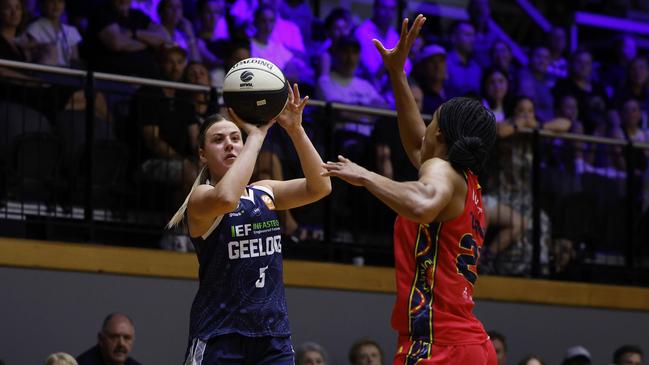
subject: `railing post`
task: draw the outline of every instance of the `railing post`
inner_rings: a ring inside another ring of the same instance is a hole
[[[541,200],[540,183],[541,174],[540,137],[539,129],[534,129],[532,136],[532,151],[533,155],[532,166],[532,242],[533,245],[531,274],[533,278],[539,277],[541,273],[540,260],[541,219],[540,198]]]
[[[636,197],[635,178],[635,166],[634,149],[632,141],[628,138],[625,148],[626,170],[626,197],[625,201],[626,209],[626,227],[625,264],[627,268],[632,268],[634,265],[634,252],[635,210]]]
[[[92,195],[94,159],[92,146],[94,138],[95,114],[95,94],[94,75],[93,71],[88,71],[87,73],[84,91],[86,101],[85,120],[85,146],[86,168],[84,192],[84,218],[88,231],[88,240],[92,241],[94,237],[93,226],[93,208]]]

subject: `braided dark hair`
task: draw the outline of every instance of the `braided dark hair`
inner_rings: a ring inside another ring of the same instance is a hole
[[[455,169],[459,171],[470,170],[478,175],[482,170],[488,155],[496,140],[496,124],[494,115],[477,100],[464,97],[455,97],[444,103],[440,108],[437,116],[440,129],[448,147],[448,160]]]

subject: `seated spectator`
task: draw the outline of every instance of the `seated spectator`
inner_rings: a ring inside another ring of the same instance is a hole
[[[593,62],[591,53],[583,49],[577,51],[571,56],[569,74],[568,78],[564,79],[558,80],[553,90],[554,98],[558,100],[564,95],[569,94],[576,97],[579,105],[579,114],[584,125],[585,134],[592,134],[596,126],[597,120],[603,116],[607,116],[609,100],[603,87],[594,80],[593,75]]]
[[[339,39],[350,35],[353,25],[351,13],[345,8],[338,7],[331,10],[325,19],[324,24],[325,39],[316,52],[318,59],[316,63],[316,73],[318,78],[329,73],[331,69],[331,58],[330,49],[333,44]]]
[[[649,130],[641,129],[642,117],[640,107],[640,103],[635,99],[628,99],[624,104],[621,112],[622,128],[623,137],[627,140],[636,143],[649,143]],[[640,200],[642,193],[643,183],[642,179],[649,163],[649,149],[633,149],[632,156],[636,179],[635,190],[631,195]],[[625,158],[623,167],[626,171],[628,162]]]
[[[585,348],[581,346],[575,346],[567,349],[564,354],[564,359],[561,365],[591,365],[591,355],[589,351]]]
[[[497,357],[498,361],[498,365],[505,365],[506,361],[507,351],[507,341],[505,336],[499,332],[492,330],[487,332],[492,343],[494,347]]]
[[[255,34],[251,41],[251,53],[252,57],[258,57],[266,59],[272,62],[278,67],[283,70],[285,77],[292,82],[298,82],[302,85],[312,83],[313,77],[313,72],[305,62],[295,55],[281,43],[271,37],[276,25],[277,13],[273,7],[261,5],[255,12],[254,20],[255,28]]]
[[[446,52],[444,48],[438,45],[432,44],[423,48],[415,62],[413,70],[413,77],[421,87],[423,94],[423,99],[422,112],[426,114],[433,114],[441,104],[447,100],[444,84],[448,76],[446,60]]]
[[[302,37],[306,42],[307,47],[312,38],[312,24],[315,19],[309,1],[301,0],[278,0],[278,6],[279,14],[282,19],[289,19],[298,26]]]
[[[533,101],[538,118],[542,121],[548,121],[553,118],[554,110],[554,98],[551,90],[554,86],[555,80],[547,71],[550,59],[550,53],[548,49],[543,46],[538,46],[533,49],[530,59],[529,68],[523,69],[519,72],[517,94],[527,96]]]
[[[491,64],[489,54],[493,44],[501,39],[498,34],[494,29],[493,24],[495,24],[491,16],[491,12],[489,2],[488,0],[470,0],[467,6],[467,11],[470,21],[474,28],[475,32],[475,42],[474,51],[475,59],[482,68],[489,67]]]
[[[350,349],[348,357],[351,365],[383,365],[383,352],[380,346],[375,341],[368,339],[362,339],[354,343]]]
[[[75,27],[65,24],[62,19],[65,9],[65,0],[39,0],[42,16],[28,26],[23,36],[27,38],[27,42],[32,42],[43,48],[45,52],[41,52],[31,60],[38,63],[58,66],[71,67],[79,65],[79,58],[78,45],[82,40],[81,36]]]
[[[621,108],[623,103],[630,98],[636,99],[640,104],[642,116],[642,121],[641,126],[644,128],[649,128],[649,62],[645,56],[639,56],[632,60],[629,65],[627,77],[617,90],[614,99],[614,104],[616,108]]]
[[[508,78],[504,70],[493,68],[485,71],[481,84],[481,93],[485,107],[493,113],[497,124],[503,123],[508,116],[505,112],[512,109],[513,100],[509,88]]]
[[[97,9],[90,19],[85,44],[87,48],[88,59],[90,68],[101,71],[142,76],[150,76],[154,73],[150,66],[155,64],[154,51],[164,44],[166,39],[159,26],[146,15],[137,9],[130,9],[131,1],[111,0],[104,5]]]
[[[631,63],[637,57],[637,48],[635,39],[629,34],[623,34],[615,38],[614,43],[614,58],[610,64],[606,65],[602,77],[602,82],[606,88],[609,96],[613,95],[627,78]]]
[[[332,47],[332,71],[327,75],[323,75],[318,81],[316,93],[316,98],[328,101],[369,106],[385,106],[384,100],[369,82],[354,75],[359,64],[360,50],[359,42],[352,36],[339,38],[337,43]],[[353,154],[350,158],[356,157],[355,162],[361,158],[357,154],[365,151],[374,127],[375,118],[359,113],[344,112],[340,114],[346,121],[335,126],[341,138],[341,145],[340,153],[346,156]],[[357,151],[351,153],[350,149]]]
[[[637,346],[633,345],[625,345],[616,349],[613,355],[613,365],[643,365],[643,353],[642,349]]]
[[[493,43],[490,54],[492,67],[499,68],[507,72],[509,78],[508,80],[510,85],[517,85],[518,83],[516,78],[520,72],[519,68],[513,60],[512,52],[510,46],[505,42],[501,40],[498,40]]]
[[[100,331],[97,336],[97,345],[88,350],[76,358],[79,365],[112,365],[116,364],[133,365],[141,364],[134,359],[128,356],[132,350],[135,337],[135,330],[133,322],[127,315],[120,313],[111,313],[104,320]]]
[[[61,352],[57,352],[50,355],[47,357],[45,365],[78,365],[78,364],[74,357],[66,353]]]
[[[197,143],[199,125],[195,115],[194,106],[187,100],[176,97],[176,89],[143,86],[136,93],[131,104],[131,117],[138,128],[145,148],[141,152],[140,176],[142,180],[147,181],[167,184],[175,188],[174,197],[174,202],[182,202],[193,183],[197,173],[197,166],[194,160]],[[181,81],[186,65],[186,52],[181,48],[175,46],[161,51],[159,61],[165,79],[169,81]]]
[[[299,346],[296,351],[296,365],[327,365],[327,356],[325,351],[323,347],[316,343],[312,342],[306,342]]]
[[[188,60],[201,62],[201,57],[198,48],[195,34],[194,33],[193,26],[189,20],[183,16],[183,5],[181,0],[161,0],[158,4],[157,11],[159,16],[162,33],[165,39],[165,44],[174,44],[185,50],[188,55]]]
[[[549,33],[549,39],[547,45],[548,49],[550,52],[550,61],[547,70],[548,74],[556,79],[565,78],[568,74],[568,62],[565,57],[565,53],[567,48],[566,33],[565,28],[554,26]]]
[[[218,102],[216,92],[212,87],[210,92],[189,92],[186,96],[193,103],[196,116],[200,124],[209,116],[218,112]],[[188,64],[185,70],[185,74],[183,78],[184,82],[210,87],[211,83],[209,72],[205,66],[200,63],[192,62]],[[186,92],[182,94],[187,94]]]
[[[366,20],[356,28],[354,35],[361,45],[359,75],[374,84],[375,89],[382,93],[391,93],[390,85],[385,68],[380,54],[373,43],[371,39],[378,39],[388,49],[396,46],[399,40],[399,34],[395,29],[397,0],[374,0],[373,5],[372,17]],[[405,66],[406,73],[410,73],[411,63],[407,60]]]
[[[540,356],[536,355],[529,355],[520,360],[518,364],[519,365],[545,365],[545,363]]]
[[[230,38],[228,27],[225,14],[225,0],[201,0],[197,2],[197,10],[200,15],[197,28],[198,32],[197,45],[203,63],[210,69],[217,67],[222,65],[222,53],[221,49],[224,41]]]
[[[482,77],[482,69],[475,59],[473,53],[475,42],[475,30],[472,24],[466,21],[457,21],[451,26],[450,37],[453,48],[448,52],[447,59],[448,77],[446,85],[449,99],[456,96],[478,95],[480,91],[480,81]]]

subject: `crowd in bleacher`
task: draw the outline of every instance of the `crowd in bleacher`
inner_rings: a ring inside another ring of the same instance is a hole
[[[390,83],[372,39],[379,39],[389,48],[397,43],[397,0],[374,0],[370,17],[362,18],[344,8],[333,8],[320,19],[306,0],[40,0],[36,1],[0,0],[0,58],[198,84],[217,90],[222,86],[225,73],[235,62],[248,57],[264,57],[279,66],[291,82],[296,82],[315,99],[382,108],[394,108]],[[532,149],[524,129],[542,129],[559,134],[566,132],[618,139],[634,143],[649,143],[649,62],[629,33],[611,37],[612,58],[600,61],[586,48],[569,49],[565,27],[554,26],[543,43],[524,45],[530,61],[525,64],[513,56],[513,42],[493,21],[488,0],[470,0],[467,7],[468,20],[453,21],[443,32],[431,27],[417,41],[404,70],[410,77],[412,90],[423,113],[432,114],[442,102],[459,95],[477,97],[497,116],[499,143],[483,180],[491,227],[498,227],[483,258],[485,272],[529,275],[532,250]],[[107,144],[111,156],[128,156],[126,180],[150,186],[159,182],[173,187],[169,206],[174,207],[185,195],[197,174],[196,132],[202,119],[220,109],[218,94],[144,86],[120,98],[100,90],[94,97],[96,141],[120,141],[124,147]],[[543,188],[545,196],[541,218],[541,259],[544,273],[560,273],[578,254],[577,241],[586,240],[587,229],[573,230],[596,221],[570,223],[561,215],[572,209],[620,209],[619,200],[629,193],[640,216],[649,203],[647,168],[648,149],[635,149],[629,155],[623,147],[545,138],[543,145]],[[83,163],[84,119],[77,116],[90,104],[81,86],[0,66],[3,81],[0,87],[0,111],[10,122],[0,135],[6,147],[0,149],[0,162],[10,171],[12,150],[23,133],[34,131],[57,134],[63,141],[64,170],[72,177]],[[401,149],[395,120],[353,112],[333,113],[335,123],[323,125],[320,112],[311,108],[306,125],[320,151],[328,157],[341,153],[398,181],[417,177]],[[298,162],[281,130],[270,132],[258,163],[258,177],[292,178]],[[331,200],[340,232],[353,231],[364,224],[357,213],[375,207],[361,195],[340,189]],[[297,240],[322,238],[323,215],[315,208],[286,214],[283,231]],[[619,242],[618,232],[611,228],[611,240],[602,246]],[[634,184],[626,185],[627,172],[633,174]],[[591,200],[605,191],[605,199]],[[332,132],[332,143],[323,137]],[[349,240],[342,232],[336,239]]]

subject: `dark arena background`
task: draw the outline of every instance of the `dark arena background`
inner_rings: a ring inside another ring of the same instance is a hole
[[[442,102],[459,95],[479,99],[496,117],[498,139],[480,178],[487,221],[485,241],[479,257],[475,313],[487,330],[501,333],[491,339],[506,343],[506,357],[500,364],[514,365],[532,353],[546,364],[569,363],[572,354],[591,364],[612,364],[615,350],[628,344],[649,352],[649,88],[649,1],[405,0],[0,0],[0,330],[0,365],[44,364],[49,354],[63,351],[75,357],[95,345],[106,315],[121,312],[132,318],[136,335],[130,356],[144,364],[178,364],[183,362],[188,339],[189,310],[198,286],[198,262],[186,230],[164,228],[189,191],[198,171],[196,132],[206,117],[217,112],[227,116],[222,97],[223,75],[238,61],[252,56],[270,60],[310,98],[302,125],[325,162],[340,155],[398,182],[418,179],[401,145],[391,85],[372,37],[392,48],[398,39],[401,18],[424,14],[427,20],[410,53],[405,72],[426,124]],[[365,190],[332,178],[333,192],[318,203],[280,213],[286,292],[294,348],[313,341],[326,350],[326,364],[351,364],[348,355],[354,341],[371,338],[383,349],[383,364],[391,364],[398,337],[389,324],[396,291],[392,237],[395,214]],[[299,160],[288,135],[276,124],[267,134],[251,180],[286,180],[302,177]]]

